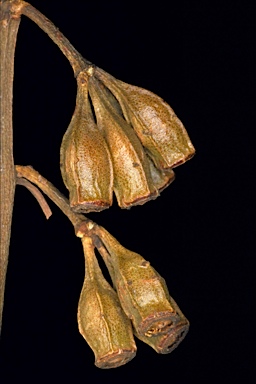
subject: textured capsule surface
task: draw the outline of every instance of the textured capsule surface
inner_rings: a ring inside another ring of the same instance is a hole
[[[95,355],[95,365],[100,368],[114,368],[126,363],[136,356],[136,347],[133,336],[131,322],[125,314],[122,309],[116,293],[103,276],[94,253],[91,239],[86,237],[82,239],[85,254],[86,264],[86,273],[79,301],[78,310],[78,323],[79,331],[92,349]]]
[[[77,92],[76,107],[70,124],[63,138],[61,146],[60,155],[61,171],[64,182],[69,191],[70,197],[70,205],[74,211],[79,212],[99,211],[108,207],[112,204],[113,184],[113,168],[110,153],[104,138],[94,121],[88,97],[88,78],[82,73],[77,79],[78,88]]]
[[[97,227],[99,228],[97,233],[110,255],[109,259],[114,271],[114,284],[117,291],[120,302],[125,313],[130,318],[137,333],[143,335],[150,337],[153,335],[167,333],[177,320],[176,312],[169,300],[169,295],[164,281],[149,263],[143,257],[136,253],[128,250],[122,246],[119,242],[102,227]],[[111,272],[113,277],[113,270]]]
[[[116,104],[105,87],[96,78],[92,77],[89,80],[89,92],[93,103],[98,126],[102,133],[106,141],[109,148],[113,164],[114,178],[113,187],[119,206],[123,208],[127,208],[138,204],[142,204],[149,200],[158,196],[158,190],[154,184],[151,173],[151,169],[148,158],[136,134],[133,129],[124,119],[120,114]]]
[[[110,90],[119,102],[126,120],[132,125],[145,149],[157,167],[161,169],[166,169],[175,167],[183,163],[189,159],[194,155],[195,151],[185,128],[172,109],[163,99],[151,92],[145,89],[125,83],[115,78],[99,68],[96,67],[95,74]]]

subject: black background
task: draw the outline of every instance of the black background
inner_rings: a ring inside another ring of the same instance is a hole
[[[186,338],[171,355],[158,355],[149,347],[138,341],[137,357],[126,366],[106,371],[95,368],[93,353],[78,332],[76,318],[77,304],[84,274],[84,262],[80,240],[75,237],[72,225],[50,201],[53,215],[47,222],[37,203],[25,188],[18,186],[16,192],[1,345],[1,372],[3,383],[36,382],[42,381],[79,383],[91,380],[146,382],[164,381],[172,384],[218,382],[253,383],[254,309],[255,292],[254,279],[254,175],[253,150],[255,126],[254,111],[254,23],[255,13],[253,1],[193,2],[187,0],[138,4],[124,1],[73,1],[69,3],[58,1],[33,1],[33,5],[54,22],[83,56],[121,80],[150,90],[162,97],[171,105],[186,127],[197,152],[193,159],[176,169],[176,180],[158,199],[127,211],[119,209],[115,204],[110,210],[88,216],[105,227],[126,247],[142,254],[166,279],[170,292],[191,322],[191,328]],[[70,64],[47,36],[31,21],[23,16],[18,36],[15,64],[14,100],[14,155],[16,164],[31,165],[67,195],[59,170],[59,149],[62,137],[73,113],[76,93],[76,84]]]

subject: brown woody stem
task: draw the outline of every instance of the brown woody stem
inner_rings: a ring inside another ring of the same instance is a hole
[[[24,178],[28,180],[39,188],[54,202],[69,219],[75,228],[79,226],[83,222],[89,223],[91,221],[84,216],[85,215],[75,213],[71,209],[69,205],[68,199],[63,195],[60,192],[55,186],[42,176],[35,170],[30,166],[24,166],[16,165],[16,170],[18,179],[20,177]]]
[[[17,183],[24,185],[24,181],[28,181],[34,184],[50,198],[61,210],[69,219],[73,225],[76,233],[77,237],[83,238],[85,236],[90,237],[94,245],[98,250],[102,257],[106,265],[109,270],[111,277],[114,273],[109,257],[110,257],[106,249],[100,240],[104,232],[102,232],[101,227],[85,216],[84,215],[73,212],[70,207],[68,199],[51,183],[30,166],[24,166],[16,165],[17,179]]]
[[[20,20],[20,15],[24,14],[36,23],[40,28],[46,32],[49,36],[58,46],[69,61],[76,77],[81,71],[90,67],[91,63],[84,59],[65,37],[54,25],[54,24],[27,2],[20,0],[1,0],[0,3],[0,101],[0,229],[1,233],[0,252],[0,333],[1,331],[3,306],[4,300],[4,295],[8,258],[11,230],[11,226],[14,197],[16,181],[16,177],[13,156],[13,138],[12,115],[13,84],[14,64],[14,56],[16,41]],[[52,188],[50,198],[58,200],[57,204],[69,218],[73,224],[82,220],[64,205],[65,197],[55,196]],[[50,186],[50,182],[46,182],[41,188]],[[45,180],[39,175],[41,180]],[[86,225],[83,230],[86,231]],[[87,220],[83,217],[83,221]]]
[[[17,184],[23,184],[24,186],[24,181],[35,184],[42,191],[55,203],[68,218],[74,226],[75,232],[77,237],[83,238],[84,236],[91,237],[93,243],[95,247],[97,247],[103,258],[106,264],[111,268],[110,263],[107,259],[107,254],[105,249],[98,236],[98,231],[100,234],[100,227],[95,223],[82,214],[74,213],[70,207],[68,199],[51,183],[30,166],[24,166],[16,165],[17,180]],[[31,190],[31,185],[29,189]],[[31,192],[34,194],[34,191]]]
[[[10,241],[12,215],[15,189],[16,180],[13,156],[13,138],[12,115],[13,86],[14,66],[14,56],[16,41],[20,20],[20,14],[23,4],[19,1],[1,1],[0,6],[0,98],[0,230],[1,234],[0,251],[0,330],[1,332],[2,317],[6,276]]]
[[[73,46],[69,41],[59,30],[53,23],[34,7],[28,3],[24,2],[24,6],[21,13],[25,15],[37,24],[44,32],[48,34],[53,41],[60,49],[69,61],[74,71],[75,77],[83,70],[89,68],[92,64],[81,56],[81,55]]]
[[[103,259],[108,269],[112,278],[114,275],[114,271],[110,261],[110,256],[106,249],[101,241],[101,237],[104,237],[104,231],[102,231],[101,227],[85,216],[84,215],[73,212],[70,207],[68,199],[51,183],[30,166],[24,166],[16,165],[17,179],[17,183],[24,185],[24,181],[26,181],[34,184],[50,198],[61,210],[69,219],[73,225],[76,233],[77,237],[83,238],[85,236],[91,238],[93,245],[97,248]]]

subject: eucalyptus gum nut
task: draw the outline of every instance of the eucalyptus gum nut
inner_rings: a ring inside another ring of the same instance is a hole
[[[88,97],[88,80],[86,74],[82,73],[77,78],[78,87],[75,110],[68,128],[63,138],[60,151],[60,155],[61,171],[64,182],[70,194],[70,205],[73,210],[77,212],[81,212],[100,211],[107,208],[112,205],[113,183],[113,171],[110,153],[104,138],[94,121]]]
[[[79,331],[94,352],[95,358],[95,365],[100,368],[114,368],[122,365],[130,361],[136,355],[136,345],[134,341],[131,323],[121,308],[116,292],[110,286],[103,276],[94,253],[92,242],[90,238],[84,237],[82,240],[85,254],[86,266],[86,273],[78,305],[78,323]]]
[[[147,344],[154,349],[157,353],[162,354],[166,354],[171,353],[174,349],[178,347],[178,346],[185,337],[188,332],[189,328],[189,323],[186,318],[180,322],[174,327],[170,329],[167,333],[154,336],[150,337],[136,333],[136,330],[134,333],[136,337]]]
[[[168,169],[164,170],[156,168],[152,160],[147,156],[147,160],[148,160],[151,177],[155,187],[159,190],[159,193],[161,191],[174,181],[175,177],[174,171],[172,169]],[[120,105],[117,100],[109,90],[104,86],[102,82],[98,81],[98,86],[102,89],[100,90],[104,93],[105,99],[107,98],[108,103],[111,104],[111,112],[120,116],[119,119],[123,117],[122,112]],[[137,137],[135,140],[138,141]],[[90,85],[90,80],[89,83]]]
[[[135,336],[153,348],[157,353],[162,354],[167,354],[172,352],[183,340],[187,334],[189,330],[190,323],[181,311],[174,299],[170,296],[166,284],[165,280],[156,272],[161,280],[163,287],[166,293],[169,297],[169,301],[173,309],[173,314],[172,323],[169,328],[167,333],[161,334],[157,334],[149,330],[147,334],[138,334],[135,329],[134,331]]]
[[[106,88],[94,77],[89,77],[89,92],[93,104],[97,122],[97,125],[101,131],[108,145],[112,159],[114,174],[114,181],[113,186],[117,199],[118,203],[121,208],[128,208],[134,205],[142,204],[158,196],[158,191],[153,182],[150,167],[149,160],[136,134],[131,126],[123,119],[118,110],[118,103]]]
[[[96,77],[100,79],[106,86],[112,92],[119,102],[126,120],[132,125],[138,136],[142,144],[145,148],[157,167],[162,169],[173,168],[183,163],[189,159],[194,155],[195,150],[182,123],[175,114],[172,108],[160,97],[149,91],[139,87],[133,86],[116,79],[101,69],[96,67],[94,72]]]
[[[173,327],[177,318],[175,310],[169,300],[169,294],[163,279],[159,275],[142,256],[125,248],[112,236],[102,227],[97,227],[96,232],[110,255],[109,261],[111,262],[114,273],[114,284],[117,291],[120,302],[125,313],[131,320],[136,331],[139,335],[148,336],[156,335],[166,333]]]

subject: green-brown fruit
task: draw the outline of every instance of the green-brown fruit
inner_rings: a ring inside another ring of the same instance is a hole
[[[171,107],[158,96],[147,90],[128,84],[116,79],[101,69],[96,67],[94,73],[95,76],[102,81],[105,85],[113,94],[119,102],[124,116],[128,123],[132,125],[138,136],[141,142],[154,162],[157,168],[166,169],[175,167],[183,163],[194,155],[195,150],[182,123],[177,117]]]
[[[150,265],[150,263],[137,253],[130,251],[125,248],[112,236],[103,227],[97,227],[96,232],[107,250],[110,256],[108,260],[112,264],[111,277],[114,273],[114,284],[117,291],[120,302],[125,313],[132,321],[134,327],[138,335],[150,337],[161,334],[168,333],[180,320],[175,308],[170,301],[166,285],[163,279]]]
[[[99,211],[112,205],[113,183],[113,171],[110,153],[104,138],[94,121],[88,97],[88,76],[82,72],[77,79],[77,90],[76,107],[71,121],[62,141],[60,153],[60,159],[62,176],[65,184],[69,191],[70,197],[70,205],[73,210],[77,212],[82,212]]]
[[[103,276],[94,253],[94,249],[91,238],[83,236],[82,240],[85,256],[86,273],[79,301],[78,310],[78,324],[80,332],[94,352],[95,356],[95,365],[100,368],[114,368],[125,364],[135,357],[136,351],[136,345],[134,341],[131,323],[121,308],[117,295],[108,283]]]
[[[89,78],[89,93],[91,97],[97,121],[97,125],[103,134],[109,148],[112,160],[114,173],[114,181],[113,185],[119,206],[122,208],[127,208],[138,204],[142,204],[151,199],[157,197],[158,191],[153,182],[151,172],[149,161],[137,136],[133,129],[118,112],[118,103],[110,93],[94,76]]]

